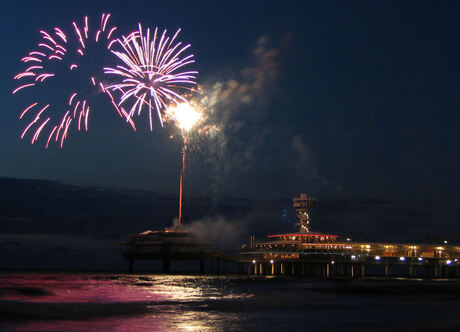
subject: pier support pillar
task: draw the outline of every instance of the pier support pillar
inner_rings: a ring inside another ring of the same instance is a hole
[[[285,263],[281,262],[283,263],[280,263],[280,271],[281,275],[285,275],[286,274],[285,267]]]
[[[274,275],[275,273],[275,263],[271,263],[271,274]]]
[[[170,260],[168,259],[163,259],[162,262],[162,267],[163,273],[170,273]]]
[[[330,276],[330,264],[326,264],[326,273],[325,277],[329,278]]]
[[[385,277],[391,277],[391,265],[387,264],[385,266]]]
[[[350,264],[350,276],[352,279],[355,275],[354,268],[354,264]]]
[[[295,263],[291,263],[291,275],[294,276],[296,271],[294,270],[296,270],[295,267]]]
[[[366,266],[367,265],[363,264],[361,266],[361,278],[364,278],[366,274]]]
[[[430,279],[433,278],[434,267],[430,264],[425,264],[426,279]]]
[[[347,265],[345,264],[341,264],[341,275],[342,277],[346,277],[347,275]]]
[[[133,273],[134,269],[134,262],[131,258],[129,261],[129,273]]]
[[[259,274],[262,275],[264,274],[264,265],[265,264],[261,263],[259,265]]]
[[[409,264],[409,274],[410,278],[414,278],[415,276],[415,266],[411,264],[410,266]]]

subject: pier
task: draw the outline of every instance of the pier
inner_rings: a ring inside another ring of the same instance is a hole
[[[354,242],[349,239],[345,241],[338,241],[338,235],[320,233],[311,231],[310,218],[310,209],[315,206],[316,198],[301,193],[300,197],[293,198],[293,205],[297,212],[299,231],[292,233],[269,235],[267,241],[256,242],[252,235],[249,244],[242,245],[240,253],[240,262],[246,265],[247,270],[249,275],[284,275],[318,277],[344,277],[351,278],[371,276],[422,278],[455,278],[460,276],[460,246],[450,245],[363,242]]]
[[[460,274],[460,247],[456,246],[415,245],[405,244],[369,243],[332,243],[288,245],[269,248],[270,245],[256,243],[254,248],[243,248],[241,252],[241,263],[245,264],[249,275],[283,275],[332,278],[337,277],[353,278],[371,276],[422,278],[430,279],[441,278],[458,278]]]
[[[210,272],[219,274],[221,262],[225,261],[237,264],[239,273],[253,275],[268,275],[299,276],[321,278],[360,278],[369,276],[419,278],[431,279],[460,277],[460,246],[454,245],[392,243],[382,242],[354,242],[349,239],[341,242],[338,235],[312,232],[310,222],[310,209],[315,206],[316,199],[303,193],[292,200],[297,213],[299,232],[269,235],[267,241],[256,241],[253,235],[248,243],[242,245],[239,253],[228,253],[210,249],[210,244],[199,241],[192,233],[176,229],[166,229],[162,231],[148,231],[130,235],[129,241],[122,243],[124,248],[121,253],[129,262],[129,272],[133,273],[135,260],[158,260],[162,262],[162,273],[170,273],[171,260],[199,262],[200,273],[205,273],[205,263],[208,259],[211,264]]]

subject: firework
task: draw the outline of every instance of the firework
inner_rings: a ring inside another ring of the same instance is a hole
[[[73,22],[69,32],[56,26],[52,32],[41,30],[41,39],[36,50],[31,51],[20,60],[25,64],[25,70],[13,77],[22,83],[11,93],[15,94],[26,90],[35,89],[39,86],[49,84],[50,80],[64,76],[64,72],[69,71],[73,74],[79,72],[80,63],[87,54],[92,45],[96,44],[103,45],[105,49],[110,50],[116,40],[114,36],[118,28],[109,24],[110,14],[102,14],[101,19],[95,24],[96,30],[91,30],[88,17],[84,17],[82,24]],[[77,91],[68,91],[64,101],[65,107],[59,106],[54,107],[49,103],[42,105],[37,100],[38,94],[35,90],[36,96],[34,102],[28,105],[20,114],[19,119],[31,117],[21,135],[21,140],[29,131],[33,131],[31,142],[33,144],[44,131],[48,133],[46,149],[52,141],[59,142],[61,149],[70,129],[73,124],[79,131],[88,129],[89,116],[91,109],[88,100]],[[96,87],[108,95],[121,116],[126,117],[125,111],[117,106],[110,92],[106,90],[102,82],[97,81],[95,75],[91,75],[87,78],[90,86]]]
[[[180,175],[179,196],[179,214],[178,219],[179,225],[181,224],[182,214],[183,183],[185,175],[186,165],[186,154],[188,143],[189,134],[191,130],[203,117],[203,113],[201,109],[196,104],[192,103],[186,102],[168,108],[166,112],[165,119],[173,122],[180,129],[183,140],[182,153],[182,167]]]
[[[184,55],[191,44],[184,45],[176,40],[180,29],[171,37],[167,36],[167,29],[160,35],[156,27],[152,36],[149,29],[144,33],[139,23],[139,29],[129,35],[118,40],[120,51],[112,50],[113,54],[123,63],[113,68],[104,68],[104,72],[115,77],[119,81],[107,86],[107,90],[118,94],[118,107],[122,108],[124,104],[129,104],[129,111],[126,117],[127,121],[132,121],[132,117],[135,113],[140,114],[144,108],[148,110],[149,116],[150,129],[153,130],[153,119],[155,112],[162,127],[165,110],[171,105],[176,105],[187,101],[181,93],[188,91],[193,91],[193,87],[196,85],[195,80],[196,71],[183,71],[184,67],[195,62],[192,54]]]
[[[174,122],[181,131],[181,133],[184,138],[187,137],[190,131],[203,117],[203,113],[201,109],[194,103],[186,102],[168,108],[166,112],[166,119],[169,119]]]

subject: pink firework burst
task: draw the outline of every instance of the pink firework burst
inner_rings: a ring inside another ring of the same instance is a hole
[[[179,33],[180,29],[171,37],[167,35],[167,29],[160,35],[156,27],[152,36],[149,29],[144,33],[140,24],[138,30],[118,40],[118,44],[122,50],[111,50],[122,63],[114,68],[104,67],[105,74],[113,75],[117,81],[106,86],[106,90],[111,91],[117,94],[117,106],[125,116],[127,121],[132,122],[132,117],[135,113],[140,114],[144,108],[148,109],[150,128],[152,130],[153,115],[156,113],[162,126],[164,112],[170,104],[178,104],[187,101],[181,93],[188,91],[193,91],[197,71],[183,71],[184,67],[195,62],[192,54],[184,55],[191,44],[184,45],[176,39]],[[125,111],[124,106],[130,111]]]
[[[103,50],[110,50],[116,40],[114,36],[118,28],[109,24],[110,14],[102,14],[100,19],[95,25],[95,29],[91,30],[89,20],[86,16],[80,24],[73,22],[69,32],[56,26],[52,32],[40,30],[41,38],[38,48],[30,52],[20,60],[25,64],[25,70],[13,77],[21,84],[11,92],[14,94],[48,84],[53,80],[64,77],[63,72],[79,73],[81,59],[87,58],[88,48],[95,44],[103,46]],[[87,98],[76,90],[67,91],[61,106],[53,107],[51,103],[40,103],[38,99],[39,93],[35,91],[35,100],[22,111],[19,118],[30,119],[21,135],[22,140],[30,131],[32,136],[31,143],[36,142],[42,133],[47,132],[46,149],[52,141],[58,142],[61,148],[68,135],[69,129],[73,124],[79,131],[83,130],[87,131],[90,112],[90,106]],[[106,90],[102,82],[98,82],[95,76],[90,74],[87,81],[89,86],[96,87],[109,96],[113,105],[114,105],[122,118],[127,116],[116,104],[110,92]],[[56,95],[61,95],[61,91],[61,87]],[[54,71],[57,66],[59,70]]]

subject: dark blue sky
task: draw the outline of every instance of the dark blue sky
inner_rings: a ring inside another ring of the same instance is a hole
[[[103,11],[112,13],[112,22],[124,33],[132,32],[140,21],[144,26],[174,29],[182,27],[181,40],[191,43],[199,72],[198,80],[207,95],[216,97],[211,118],[221,129],[218,135],[194,142],[190,152],[185,191],[189,195],[212,195],[236,197],[290,197],[306,191],[328,199],[339,197],[389,198],[399,200],[449,201],[454,207],[460,195],[460,161],[459,66],[458,21],[460,5],[457,1],[394,2],[348,1],[289,1],[283,4],[279,1],[202,1],[42,1],[38,2],[6,1],[0,11],[2,53],[0,66],[2,111],[0,126],[0,176],[59,180],[75,184],[130,188],[172,193],[177,192],[180,163],[180,143],[169,139],[169,129],[157,129],[151,134],[145,114],[138,122],[139,131],[135,134],[98,95],[93,95],[95,107],[88,133],[71,132],[63,150],[56,147],[45,150],[43,140],[33,145],[18,138],[26,123],[18,119],[19,112],[31,102],[27,94],[10,95],[15,85],[12,77],[24,68],[19,61],[39,40],[39,30],[59,26],[69,30],[71,22],[87,15],[95,21]],[[41,98],[56,102],[68,93],[64,88],[44,90]]]
[[[167,28],[170,32],[182,27],[181,40],[191,43],[210,121],[220,128],[216,134],[193,138],[188,155],[188,170],[185,181],[184,224],[205,228],[213,237],[225,237],[236,248],[253,233],[260,239],[269,234],[293,230],[295,220],[290,198],[304,191],[316,195],[319,201],[313,212],[313,229],[363,240],[422,242],[427,234],[455,242],[460,234],[458,201],[460,190],[459,37],[460,6],[458,1],[289,1],[285,3],[266,1],[132,1],[3,1],[0,9],[0,63],[2,119],[0,126],[0,243],[3,267],[64,267],[107,268],[124,267],[125,263],[117,252],[116,244],[129,233],[169,226],[176,215],[181,143],[170,139],[171,128],[149,130],[146,114],[137,119],[138,132],[134,133],[118,116],[106,99],[88,86],[87,74],[100,72],[103,65],[115,65],[114,57],[100,50],[80,64],[82,71],[67,79],[61,76],[36,90],[10,95],[16,84],[12,77],[24,69],[19,59],[36,46],[40,30],[58,26],[70,31],[72,21],[88,16],[91,22],[98,20],[102,12],[111,12],[112,22],[125,34],[135,30],[139,21],[146,27]],[[78,87],[93,105],[89,133],[70,132],[62,150],[55,146],[45,151],[43,139],[30,146],[30,134],[23,142],[18,138],[27,122],[18,119],[19,112],[36,98],[57,105],[67,102],[70,87]],[[108,190],[84,186],[142,189],[147,191]],[[10,177],[59,180],[55,182],[5,179]],[[239,200],[238,197],[258,198],[262,200]]]

